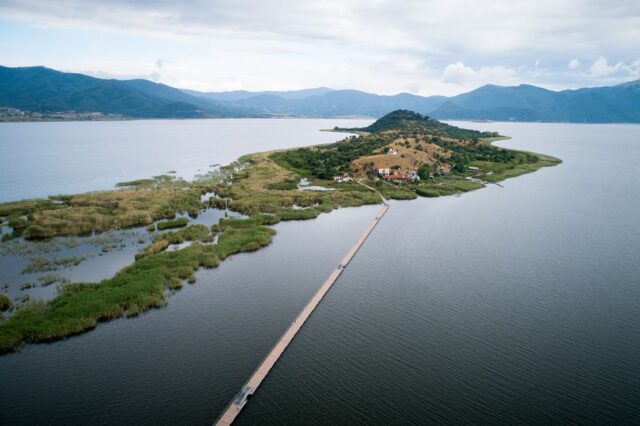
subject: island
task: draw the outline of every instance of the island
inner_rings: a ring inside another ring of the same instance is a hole
[[[134,316],[167,303],[169,294],[181,288],[184,282],[195,282],[195,271],[200,268],[215,268],[230,255],[258,250],[271,243],[275,232],[271,226],[281,221],[311,219],[338,208],[380,203],[386,200],[410,200],[419,197],[439,197],[467,192],[545,167],[560,164],[559,159],[540,154],[495,147],[492,142],[506,137],[493,133],[462,129],[407,110],[400,110],[387,114],[366,128],[332,129],[349,133],[345,139],[331,144],[245,155],[234,162],[188,182],[168,175],[122,183],[114,190],[19,201],[0,204],[0,222],[12,231],[3,235],[3,244],[15,238],[38,241],[64,236],[81,236],[111,230],[145,226],[152,235],[152,242],[135,256],[135,261],[112,277],[97,283],[61,283],[56,297],[47,302],[34,301],[16,310],[0,323],[0,353],[14,351],[27,343],[57,340],[93,329],[99,322],[123,316]],[[205,208],[225,208],[238,213],[239,217],[226,217],[212,225],[190,224],[188,219],[175,216],[183,212],[195,217]],[[1,298],[3,309],[14,309],[6,296]],[[170,246],[185,243],[185,247],[167,251]],[[42,262],[33,268],[47,268]]]

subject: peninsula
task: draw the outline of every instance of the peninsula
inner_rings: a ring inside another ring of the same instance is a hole
[[[97,283],[69,283],[61,285],[57,296],[49,302],[35,302],[16,310],[0,323],[0,352],[13,351],[30,342],[52,341],[90,330],[101,321],[124,316],[135,316],[146,310],[164,305],[170,292],[180,288],[184,281],[194,282],[197,268],[213,268],[232,254],[257,250],[269,244],[275,232],[270,226],[282,221],[311,219],[337,208],[381,203],[381,199],[400,200],[451,195],[473,190],[544,167],[559,164],[560,160],[540,154],[493,147],[491,141],[505,138],[495,133],[461,129],[407,110],[396,110],[366,128],[333,130],[359,134],[332,144],[246,155],[229,165],[189,182],[165,175],[142,180],[121,183],[116,190],[0,204],[0,222],[12,229],[2,240],[19,238],[38,240],[103,232],[107,230],[146,226],[154,241],[138,254],[134,263],[124,268],[113,277]],[[224,218],[208,227],[175,217],[179,213],[188,213],[194,218],[205,208],[227,208],[245,216],[238,218]],[[170,246],[190,242],[186,248],[167,250]]]

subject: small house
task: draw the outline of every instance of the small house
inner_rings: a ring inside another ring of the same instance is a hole
[[[389,148],[387,152],[387,155],[397,155],[398,153],[398,151],[392,148]]]
[[[385,180],[390,181],[400,182],[404,182],[412,180],[407,173],[403,171],[397,170],[392,173],[385,176],[384,177]]]
[[[437,167],[437,169],[438,173],[443,174],[447,174],[451,173],[451,167],[448,163],[444,163]]]
[[[372,172],[372,174],[380,176],[384,176],[383,177],[388,175],[391,173],[391,169],[387,167],[379,166],[375,166]]]
[[[350,177],[347,173],[343,173],[343,174],[338,176],[334,176],[333,178],[336,183],[345,183],[349,182],[353,180],[351,176]]]

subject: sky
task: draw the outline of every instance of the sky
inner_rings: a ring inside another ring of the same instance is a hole
[[[488,84],[508,85],[533,84],[554,90],[611,85],[640,78],[640,1],[546,0],[525,1],[413,0],[297,0],[205,0],[147,0],[137,1],[115,0],[0,0],[0,64],[7,66],[42,65],[64,71],[79,72],[103,78],[144,78],[176,87],[204,91],[253,90],[292,90],[322,86],[337,89],[356,89],[380,94],[411,93],[422,95],[454,95]]]

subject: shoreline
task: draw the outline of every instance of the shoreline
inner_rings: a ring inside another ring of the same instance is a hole
[[[109,118],[66,119],[45,119],[23,120],[0,120],[0,125],[14,123],[51,123],[74,122],[116,122],[139,121],[151,121],[168,120],[177,121],[200,120],[232,120],[255,119],[275,120],[284,119],[325,120],[366,120],[364,119],[376,120],[378,117],[352,115],[342,116],[310,116],[288,115],[275,115],[271,116],[249,116],[227,117],[135,117]],[[561,121],[531,121],[499,120],[481,121],[468,118],[435,118],[443,122],[458,122],[482,124],[501,123],[551,124],[568,124],[591,125],[632,125],[639,126],[640,122],[595,122]],[[319,129],[321,131],[334,132],[332,131],[340,132],[339,130],[329,129]]]

